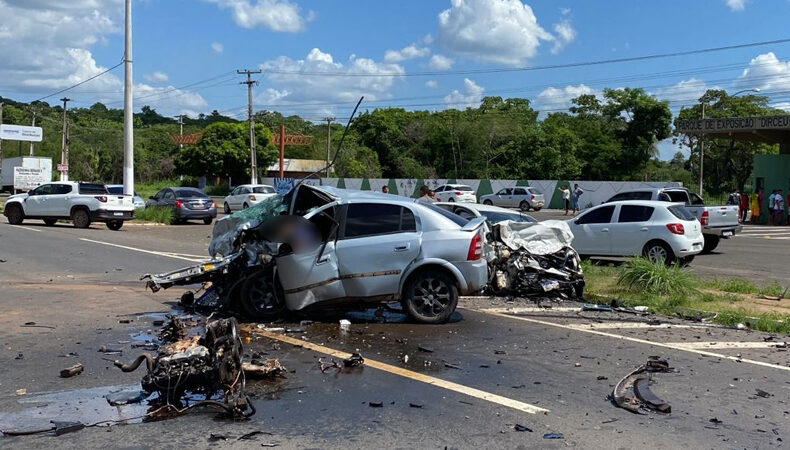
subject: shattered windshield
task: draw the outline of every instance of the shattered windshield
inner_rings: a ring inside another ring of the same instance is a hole
[[[242,232],[256,227],[267,220],[287,212],[287,205],[282,195],[274,195],[253,206],[236,212],[216,222],[213,229],[211,242],[209,246],[209,255],[214,258],[218,255],[226,256],[239,251],[240,239]]]

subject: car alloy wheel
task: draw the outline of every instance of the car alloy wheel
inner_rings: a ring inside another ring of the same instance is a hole
[[[488,200],[486,200],[482,203],[485,205],[489,205],[489,206],[493,205],[492,201]]]
[[[674,261],[674,255],[669,247],[662,242],[653,242],[648,244],[643,255],[653,263],[661,263],[669,265]]]
[[[454,282],[449,276],[441,272],[433,270],[428,270],[415,274],[405,285],[403,300],[405,308],[413,318],[424,323],[444,323],[455,310],[458,302],[458,292]]]
[[[530,208],[529,203],[526,201],[522,201],[519,206],[520,210],[524,212],[528,212]]]
[[[285,305],[283,300],[284,294],[278,278],[275,280],[273,269],[270,267],[248,275],[242,286],[240,294],[240,300],[241,306],[248,317],[257,320],[272,320],[280,317],[285,310]]]
[[[223,206],[224,214],[231,214],[231,210],[228,203],[226,201]]]

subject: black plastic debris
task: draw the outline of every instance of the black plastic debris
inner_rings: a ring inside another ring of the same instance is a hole
[[[104,397],[111,406],[115,406],[139,403],[146,399],[150,394],[140,390],[126,390],[109,393]]]
[[[364,365],[364,358],[358,353],[353,353],[350,357],[343,360],[344,367],[360,367]]]
[[[246,433],[240,436],[237,440],[251,440],[257,436],[260,435],[273,435],[272,433],[259,430],[254,430],[254,431]]]
[[[667,413],[671,412],[671,406],[651,392],[649,388],[649,383],[652,373],[662,372],[666,373],[672,371],[667,361],[654,357],[650,357],[646,363],[640,366],[620,380],[615,386],[611,395],[611,399],[616,406],[638,414],[646,414],[650,411],[655,411],[663,413]]]
[[[514,426],[514,430],[518,432],[533,432],[533,430],[527,427],[520,424],[515,424]]]
[[[760,389],[756,389],[756,394],[758,397],[767,398],[772,396],[772,394]]]
[[[545,433],[543,436],[543,439],[564,439],[564,435],[562,433],[558,433],[550,432],[549,433]]]
[[[383,402],[379,401],[372,401],[368,402],[368,404],[370,407],[379,408],[383,407]]]
[[[412,408],[423,408],[424,405],[422,404],[410,402],[409,405]]]
[[[431,353],[435,352],[433,351],[435,350],[431,347],[426,346],[422,345],[418,345],[418,350],[422,352]]]
[[[714,418],[709,419],[709,422],[715,424],[715,425],[719,425],[723,423],[723,421],[722,421],[716,417],[712,417]]]

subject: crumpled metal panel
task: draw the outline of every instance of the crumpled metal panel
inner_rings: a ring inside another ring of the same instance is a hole
[[[498,223],[501,241],[512,250],[523,249],[534,255],[546,255],[558,252],[564,248],[571,246],[574,236],[566,222],[558,220],[549,220],[538,223],[519,222],[509,221]]]
[[[279,215],[288,208],[284,201],[284,197],[280,195],[274,195],[249,208],[240,210],[216,222],[212,232],[212,239],[209,245],[209,254],[213,259],[218,254],[226,256],[239,251],[240,238],[243,231],[256,227],[266,220]]]

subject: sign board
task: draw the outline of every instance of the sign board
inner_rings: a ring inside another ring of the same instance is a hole
[[[62,172],[63,171],[68,171],[68,166],[69,165],[60,163],[58,164],[57,165],[57,170]]]
[[[41,142],[43,138],[43,132],[41,127],[25,126],[6,124],[2,124],[0,127],[0,139],[7,140]]]
[[[676,128],[678,132],[692,134],[699,133],[720,132],[718,133],[766,130],[790,130],[790,115],[778,115],[776,116],[738,117],[720,118],[713,118],[682,120],[676,121]]]
[[[51,173],[43,169],[22,167],[16,166],[18,167],[14,167],[14,190],[28,191],[42,184],[50,182]]]

